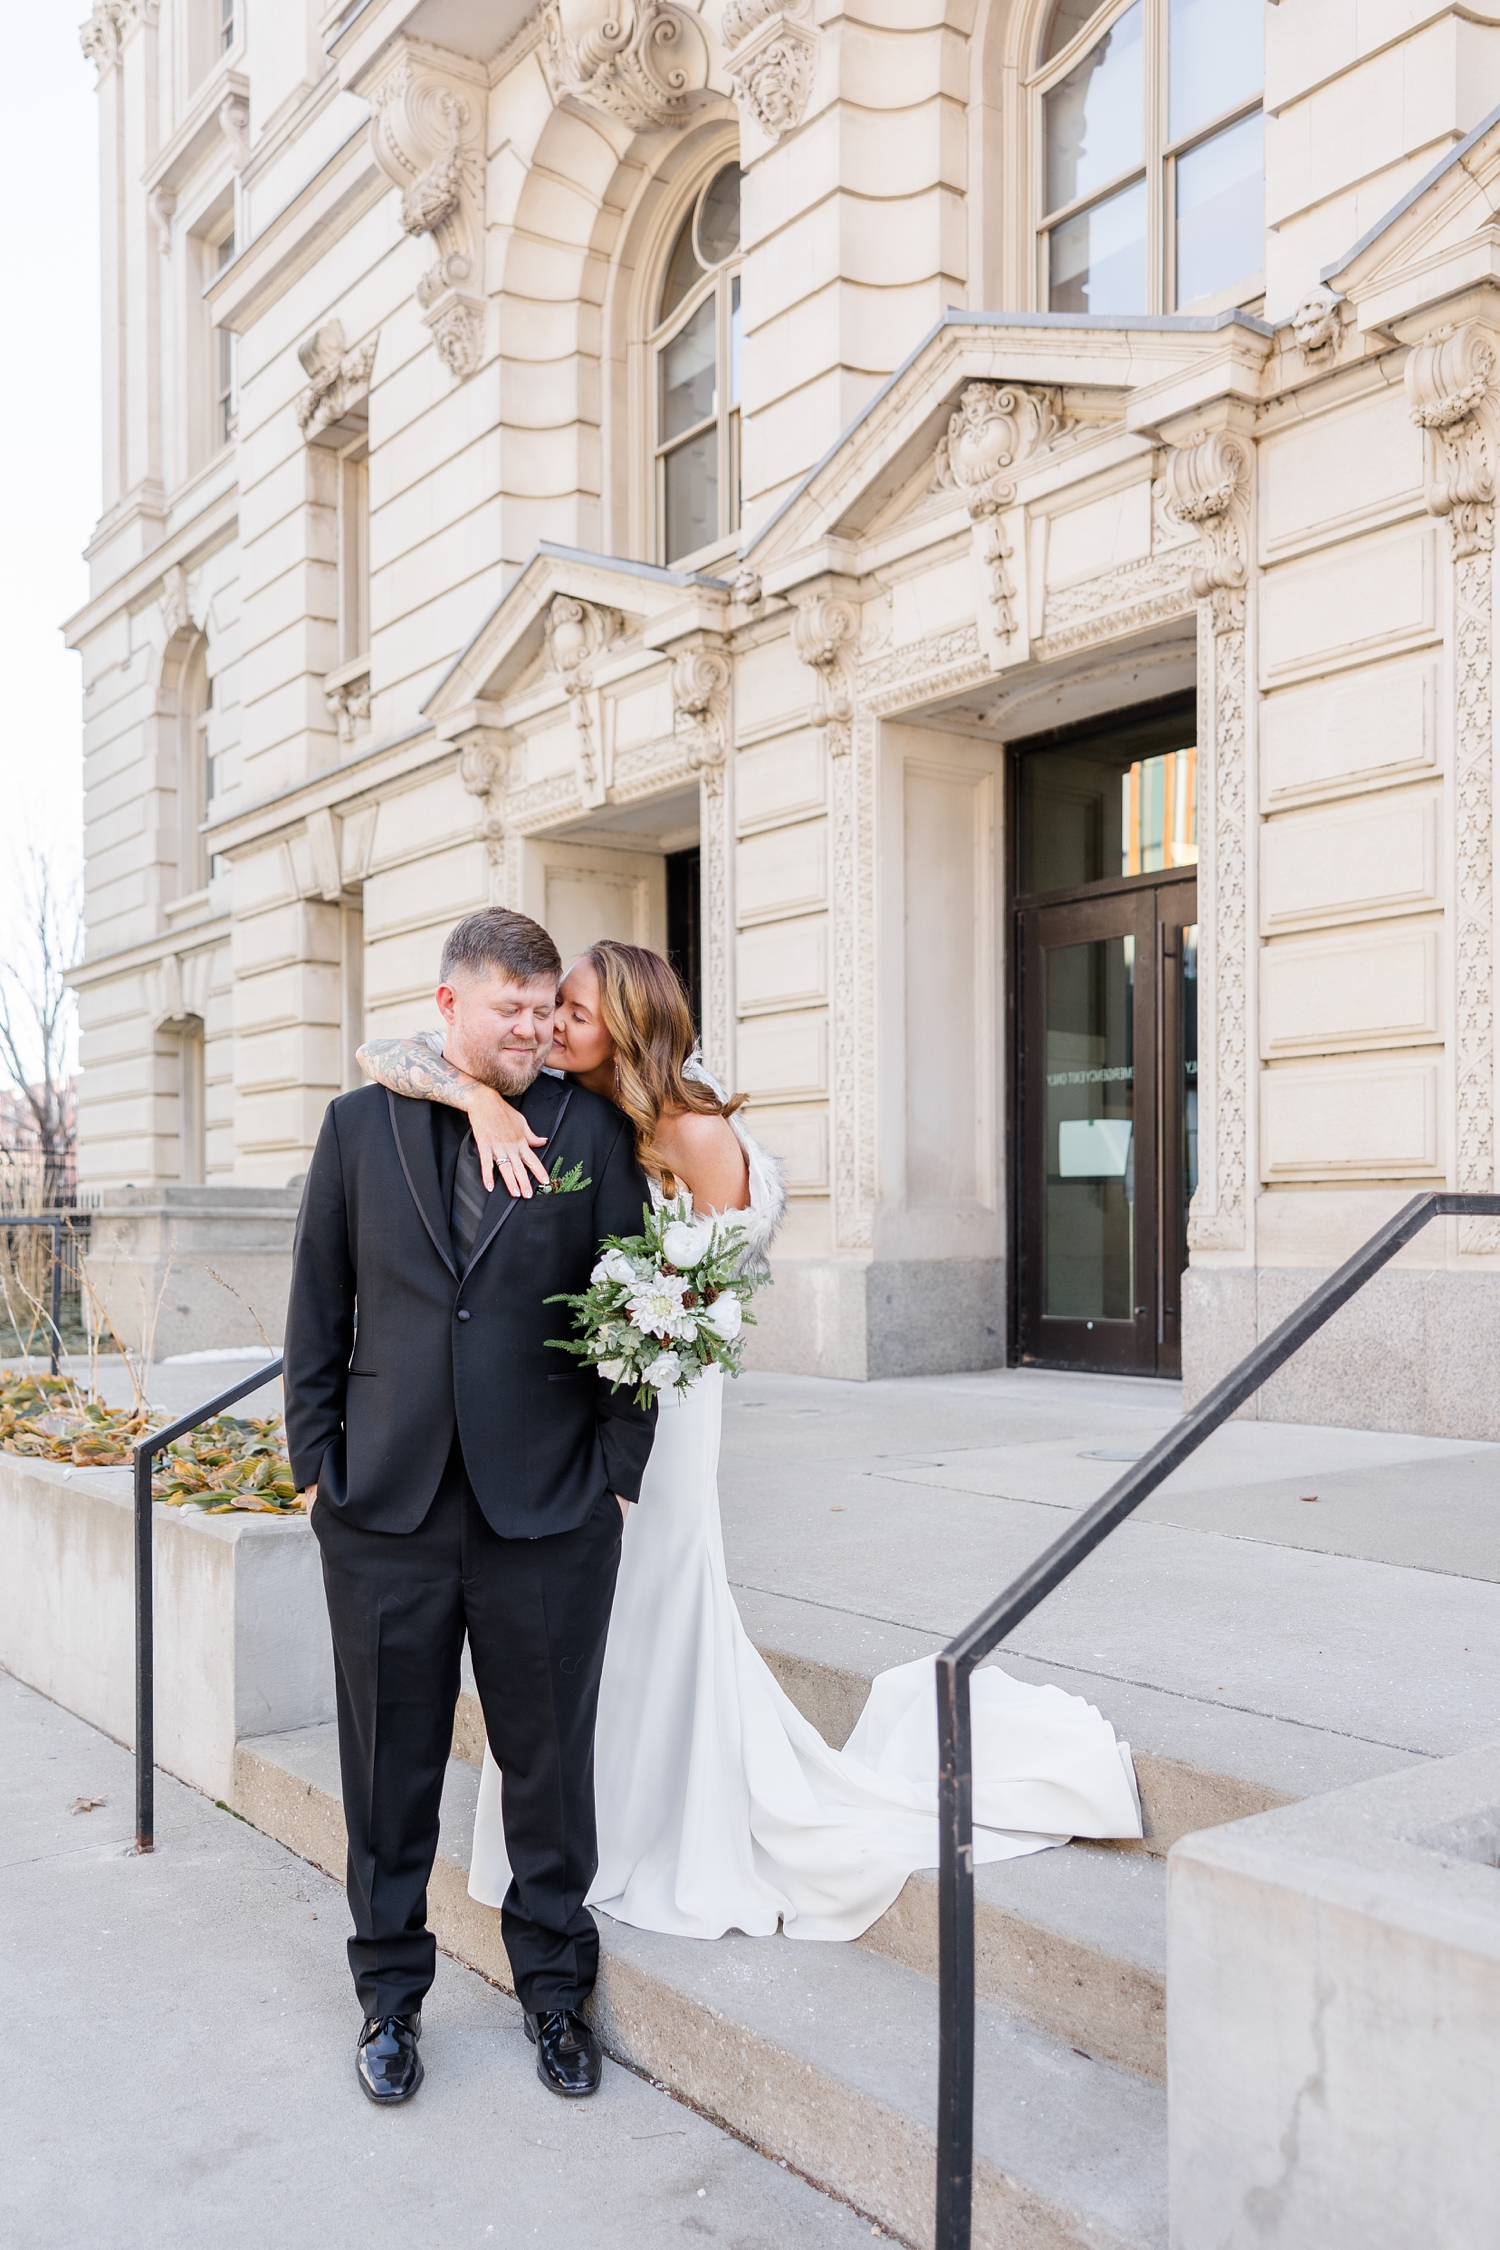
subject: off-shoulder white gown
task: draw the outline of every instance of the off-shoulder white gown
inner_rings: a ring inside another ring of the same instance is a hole
[[[935,1669],[929,1658],[878,1675],[852,1737],[840,1752],[830,1748],[783,1691],[745,1633],[727,1581],[717,1490],[723,1375],[712,1370],[685,1394],[665,1395],[639,1502],[629,1513],[603,1671],[595,1746],[599,1868],[588,1902],[619,1921],[665,1933],[713,1939],[730,1930],[803,1939],[856,1939],[892,1904],[912,1871],[937,1865]],[[972,1678],[976,1862],[1039,1851],[1074,1836],[1124,1838],[1142,1833],[1130,1753],[1095,1707],[1057,1687],[1028,1685],[987,1667]],[[499,1907],[511,1879],[503,1835],[499,1770],[485,1749],[468,1890],[480,1902]],[[762,1256],[785,1204],[777,1169],[734,1120],[750,1161],[752,1205],[745,1217],[752,1256]]]

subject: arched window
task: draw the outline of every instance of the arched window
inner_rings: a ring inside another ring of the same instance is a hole
[[[216,777],[212,752],[213,682],[207,667],[207,640],[201,634],[183,662],[178,695],[177,817],[178,833],[177,894],[180,898],[196,892],[207,882],[209,873],[201,826],[216,788]]]
[[[736,531],[740,520],[739,380],[741,348],[740,278],[736,269],[740,242],[740,168],[737,160],[718,169],[700,192],[672,242],[656,307],[656,327],[650,339],[653,399],[657,548],[660,561],[671,565]]]
[[[1121,315],[1239,302],[1259,293],[1264,262],[1263,0],[1056,0],[1045,24],[1032,90],[1034,127],[1040,146],[1039,302],[1053,311]]]

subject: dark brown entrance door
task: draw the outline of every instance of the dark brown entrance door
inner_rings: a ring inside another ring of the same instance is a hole
[[[1186,1261],[1186,1207],[1197,1179],[1196,882],[1180,878],[1113,883],[1085,897],[1028,906],[1019,912],[1018,1352],[1020,1358],[1054,1366],[1148,1374],[1174,1374],[1180,1367],[1180,1276]]]

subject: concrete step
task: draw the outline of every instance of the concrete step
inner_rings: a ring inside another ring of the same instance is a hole
[[[640,1933],[601,1916],[601,1973],[594,2018],[610,2052],[864,2211],[892,2233],[923,2249],[931,2243],[938,2022],[932,1979],[885,1949],[730,1937],[711,1943]],[[990,2250],[1155,2250],[1166,2241],[1165,2092],[1148,2077],[985,1999],[978,2007],[974,2244]],[[243,1740],[236,1751],[235,1810],[283,1843],[341,1877],[345,1855],[334,1727]],[[441,1946],[510,1990],[498,1915],[468,1899],[466,1883],[478,1773],[466,1759],[451,1760],[428,1912]],[[1056,1852],[1029,1864],[1070,1868],[1075,1852]],[[1085,1914],[1091,1873],[1082,1874],[1074,1914]],[[1013,1886],[1013,1911],[1036,1913]]]

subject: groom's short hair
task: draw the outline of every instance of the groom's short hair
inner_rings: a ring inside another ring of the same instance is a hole
[[[498,970],[520,985],[547,979],[558,982],[562,966],[558,949],[545,929],[533,919],[507,908],[489,908],[468,916],[450,932],[444,944],[440,966],[440,983],[452,983],[455,972],[481,976]]]

